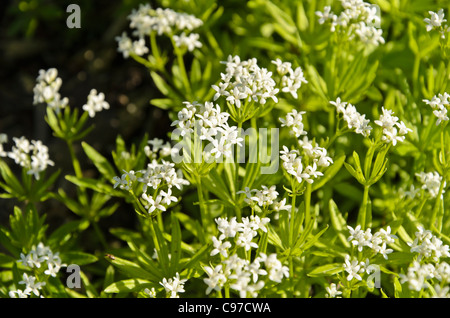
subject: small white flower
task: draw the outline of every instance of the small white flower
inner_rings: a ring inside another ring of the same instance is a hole
[[[96,113],[101,111],[104,109],[109,109],[110,107],[109,103],[104,100],[106,96],[102,93],[98,93],[96,89],[91,89],[90,93],[88,96],[87,104],[83,105],[82,109],[87,112],[88,112],[90,117],[94,118]]]
[[[170,298],[177,298],[180,296],[177,294],[185,292],[184,291],[184,285],[187,280],[188,279],[180,279],[180,276],[178,272],[177,272],[175,277],[167,279],[165,277],[160,283],[165,289],[166,293],[170,295]]]

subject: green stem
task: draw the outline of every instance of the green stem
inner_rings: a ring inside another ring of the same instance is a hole
[[[436,216],[437,218],[437,212],[441,203],[441,199],[445,182],[445,179],[443,175],[440,185],[438,193],[432,212],[431,223],[430,221],[431,226],[435,226]],[[440,231],[439,227],[435,227]],[[441,221],[440,223],[442,223]]]
[[[91,222],[96,233],[99,239],[102,246],[105,250],[109,247],[108,246],[106,239],[103,234],[97,223],[98,222],[93,221]]]
[[[206,233],[210,233],[211,229],[210,230],[211,217],[206,208],[205,210],[204,198],[203,189],[201,181],[201,177],[197,173],[196,177],[197,183],[197,189],[201,216],[202,222],[204,229],[206,229]]]
[[[67,140],[66,142],[68,147],[74,170],[75,174],[77,178],[82,178],[83,176],[80,164],[77,158],[76,157],[73,147],[73,144],[69,141]]]
[[[364,190],[363,197],[362,206],[360,210],[358,218],[359,220],[359,225],[361,225],[361,229],[364,230],[366,227],[367,211],[367,207],[369,195],[369,190],[370,186],[366,185],[364,186]]]
[[[311,214],[310,210],[311,205],[311,201],[312,185],[309,183],[307,183],[306,186],[305,195],[304,193],[305,207],[305,227],[310,222]]]
[[[286,213],[289,226],[289,230],[288,245],[289,246],[293,245],[294,241],[294,221],[296,210],[296,199],[297,193],[296,195],[297,190],[295,184],[295,182],[292,178],[291,181],[292,197],[291,204],[291,208],[290,219],[289,217],[289,213]]]

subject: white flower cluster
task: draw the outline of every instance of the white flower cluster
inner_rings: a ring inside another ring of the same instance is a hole
[[[342,298],[338,295],[340,295],[343,293],[340,291],[338,291],[338,287],[335,283],[331,283],[330,286],[329,286],[325,288],[327,293],[325,296],[327,298]]]
[[[286,198],[280,201],[277,200],[279,194],[276,190],[276,186],[271,186],[270,188],[262,184],[260,191],[259,189],[251,189],[246,186],[244,190],[236,192],[239,194],[245,194],[246,196],[244,202],[252,206],[257,205],[261,207],[267,207],[271,206],[273,210],[278,212],[282,210],[291,211],[291,206],[286,204]]]
[[[361,252],[364,247],[368,247],[377,254],[381,254],[385,259],[388,259],[388,254],[393,252],[393,249],[387,248],[387,244],[394,243],[397,236],[391,234],[391,229],[389,225],[386,230],[382,229],[372,235],[371,228],[367,228],[364,232],[359,225],[354,228],[347,226],[349,230],[350,236],[348,237],[348,241],[351,241],[352,245],[358,247],[358,251]]]
[[[449,99],[450,95],[448,93],[444,92],[443,94],[440,94],[433,96],[431,100],[424,99],[423,101],[433,109],[433,113],[437,119],[436,124],[437,125],[444,121],[448,121],[449,119],[448,114],[448,110],[447,108],[450,103]]]
[[[33,246],[31,250],[28,254],[21,253],[19,262],[26,267],[38,269],[43,268],[44,262],[47,266],[47,270],[46,268],[43,273],[49,276],[56,277],[56,275],[62,266],[67,266],[66,264],[62,264],[58,252],[53,253],[50,248],[46,246],[41,242],[37,246]],[[24,290],[19,289],[8,292],[11,298],[28,298],[32,293],[36,296],[40,296],[40,290],[45,284],[45,282],[37,282],[35,276],[30,276],[23,272],[23,280],[18,283],[26,285],[25,286]]]
[[[418,292],[431,286],[427,285],[427,280],[431,280],[436,279],[439,283],[434,285],[436,296],[434,297],[443,298],[450,298],[449,286],[442,288],[440,287],[450,283],[450,266],[447,262],[442,262],[438,264],[424,263],[422,264],[418,261],[414,261],[408,268],[407,274],[400,274],[400,281],[403,285],[406,281],[410,290],[413,290]]]
[[[286,118],[279,118],[282,124],[280,125],[283,127],[288,127],[290,128],[290,132],[296,136],[297,138],[303,135],[307,135],[307,133],[304,129],[303,119],[303,115],[307,112],[303,111],[298,112],[298,111],[294,109],[286,115]]]
[[[430,195],[433,199],[434,198],[438,195],[440,187],[442,180],[442,176],[440,176],[438,172],[434,171],[435,172],[430,172],[426,173],[424,172],[416,173],[416,175],[421,183],[422,183],[422,189],[426,190]],[[444,180],[444,189],[446,184]],[[446,191],[442,190],[442,194]]]
[[[105,101],[105,96],[103,92],[98,93],[96,89],[91,89],[89,96],[88,94],[87,102],[86,104],[82,106],[82,109],[87,112],[91,118],[95,117],[96,113],[101,111],[104,109],[109,109],[110,107],[109,103]]]
[[[256,57],[243,61],[238,57],[229,55],[227,61],[220,62],[226,65],[226,72],[221,74],[221,81],[218,85],[211,85],[216,92],[213,100],[217,100],[220,96],[224,96],[228,102],[230,104],[240,108],[243,102],[248,102],[253,101],[262,105],[266,104],[267,100],[272,99],[276,104],[278,101],[277,95],[280,90],[277,86],[276,81],[272,78],[273,73],[266,68],[262,68],[258,65]],[[283,76],[282,86],[282,90],[296,96],[296,92],[300,87],[302,82],[307,82],[304,78],[301,68],[297,68],[295,71],[288,67],[288,74]]]
[[[307,84],[308,83],[304,76],[302,68],[298,67],[293,70],[291,62],[283,62],[278,58],[271,62],[277,66],[277,71],[280,76],[282,76],[281,81],[281,91],[286,93],[290,93],[293,97],[297,99],[298,97],[297,91],[298,91],[303,83]]]
[[[172,278],[166,279],[168,278],[163,278],[163,279],[160,283],[164,288],[166,292],[169,296],[171,298],[179,298],[179,293],[181,293],[185,292],[184,287],[184,285],[187,280],[188,279],[180,279],[180,276],[178,272],[175,274],[177,275]],[[155,296],[154,289],[153,291],[150,295],[150,292],[149,295],[154,297]]]
[[[383,130],[383,135],[381,139],[387,143],[392,143],[393,147],[399,142],[403,142],[407,133],[412,131],[412,129],[406,127],[405,123],[403,121],[399,121],[399,117],[393,116],[393,110],[388,110],[382,107],[382,113],[379,118],[379,119],[374,121],[374,123],[380,126]]]
[[[364,261],[359,262],[358,260],[351,260],[351,259],[350,255],[346,254],[345,259],[343,266],[344,270],[348,273],[347,278],[348,281],[350,281],[354,278],[360,281],[364,278],[359,274],[363,274],[365,273],[369,274],[376,269],[375,266],[370,264],[368,258]]]
[[[142,193],[141,198],[145,208],[149,214],[153,213],[155,210],[164,211],[174,202],[178,202],[178,198],[172,195],[172,188],[182,189],[183,185],[189,185],[189,182],[183,178],[181,170],[175,170],[175,164],[164,160],[160,163],[154,159],[152,162],[147,165],[147,169],[136,171],[124,171],[124,174],[120,177],[116,176],[114,179],[115,183],[114,188],[120,187],[121,189],[128,190],[132,190],[133,182],[138,181],[142,186]],[[153,195],[149,195],[147,191],[149,187],[156,191]],[[162,188],[167,188],[166,192]]]
[[[316,169],[319,167],[327,167],[334,162],[327,154],[327,150],[325,148],[318,146],[312,141],[307,138],[307,133],[304,129],[303,118],[304,111],[299,112],[294,109],[286,115],[286,118],[279,118],[282,127],[286,127],[290,128],[290,132],[297,138],[304,136],[302,140],[298,138],[298,142],[302,149],[307,161],[312,164],[303,169],[302,158],[297,150],[290,150],[284,145],[280,157],[283,161],[283,166],[287,172],[297,177],[300,183],[304,178],[310,183],[312,183],[312,179],[307,177],[307,175],[315,178],[323,174]]]
[[[132,13],[127,17],[130,21],[129,27],[134,30],[132,34],[139,39],[134,41],[124,31],[121,36],[115,37],[118,44],[118,52],[122,53],[124,58],[128,58],[132,54],[141,56],[150,51],[145,42],[145,37],[155,32],[159,35],[171,36],[177,46],[186,47],[191,51],[198,47],[203,46],[199,40],[199,34],[193,33],[187,35],[186,32],[190,32],[195,29],[203,25],[203,21],[192,15],[184,13],[180,13],[168,8],[164,9],[160,8],[153,9],[149,4],[141,4],[137,10],[133,9]],[[175,34],[178,32],[183,32],[179,35]]]
[[[441,239],[432,234],[432,231],[426,230],[420,225],[417,232],[415,232],[415,238],[413,242],[408,242],[408,244],[411,248],[411,252],[419,253],[419,261],[423,258],[427,259],[431,258],[433,261],[438,262],[441,257],[450,257],[449,245],[444,245]]]
[[[138,9],[134,9],[128,17],[130,21],[130,28],[134,29],[133,35],[140,37],[148,36],[151,32],[156,31],[159,36],[164,34],[170,36],[176,32],[186,30],[190,31],[203,25],[203,21],[192,15],[185,13],[176,12],[169,8],[158,8],[154,9],[148,4],[141,4]]]
[[[229,222],[227,218],[216,218],[217,227],[220,233],[221,233],[218,238],[213,237],[214,248],[211,253],[211,255],[215,255],[219,253],[224,257],[228,257],[228,248],[233,245],[228,241],[223,242],[226,239],[235,239],[235,243],[238,247],[242,247],[245,251],[249,251],[252,248],[258,248],[258,245],[253,240],[258,234],[258,229],[267,232],[266,224],[270,222],[270,218],[262,218],[253,215],[251,216],[242,218],[242,222],[237,221],[236,217],[231,218]]]
[[[204,155],[206,159],[215,158],[217,159],[223,156],[227,158],[231,158],[233,148],[236,144],[241,147],[243,138],[239,137],[238,126],[229,126],[228,122],[229,113],[221,111],[220,106],[209,102],[202,104],[195,102],[194,103],[184,102],[185,106],[182,110],[178,112],[178,119],[173,122],[171,126],[177,126],[180,130],[180,134],[183,136],[195,133],[199,135],[200,140],[210,141],[210,144],[204,147]]]
[[[382,36],[382,29],[378,27],[381,21],[376,7],[368,3],[361,0],[341,0],[341,4],[344,10],[338,15],[333,13],[330,6],[325,6],[323,12],[317,10],[315,14],[319,17],[318,24],[330,23],[330,28],[331,32],[335,32],[338,28],[341,32],[345,33],[352,39],[358,36],[361,41],[365,44],[372,44],[377,46],[386,42]]]
[[[236,247],[241,247],[248,251],[252,248],[258,248],[258,245],[251,240],[257,235],[259,229],[265,232],[268,230],[265,226],[269,221],[268,217],[262,219],[257,216],[251,216],[242,219],[241,223],[234,217],[229,221],[225,218],[217,218],[216,221],[220,234],[218,238],[213,237],[213,242],[214,248],[211,252],[211,257],[220,253],[222,262],[214,267],[205,266],[204,269],[208,276],[204,281],[207,286],[206,294],[209,294],[212,290],[219,291],[227,282],[233,290],[239,293],[241,298],[250,297],[256,297],[258,293],[265,285],[264,281],[260,280],[260,276],[266,276],[273,282],[280,283],[284,277],[289,277],[289,269],[278,260],[275,253],[268,255],[261,253],[252,261],[240,258],[236,253],[230,256],[228,254],[228,250],[232,247],[232,243],[226,239],[232,238]]]
[[[185,32],[183,32],[179,35],[173,35],[173,39],[176,46],[182,48],[180,47],[185,47],[190,52],[194,51],[196,47],[197,48],[201,48],[203,44],[199,41],[200,35],[197,33],[192,33],[188,35],[187,36]]]
[[[437,30],[441,33],[441,38],[445,39],[445,33],[449,32],[450,30],[448,26],[449,25],[443,25],[443,23],[448,21],[443,17],[445,17],[444,10],[440,9],[437,13],[432,11],[429,11],[430,17],[424,19],[424,21],[427,25],[426,26],[427,33],[433,30]]]
[[[157,138],[152,138],[154,139],[148,140],[148,145],[144,146],[144,151],[147,157],[153,160],[153,159],[157,159],[159,157],[166,157],[171,155],[173,151],[173,149],[169,141],[165,142],[161,139]]]
[[[2,143],[7,141],[7,136],[3,134],[3,136],[0,141],[0,157],[8,157],[14,160],[16,164],[21,166],[28,170],[27,173],[34,176],[36,180],[39,180],[41,172],[46,170],[49,165],[53,167],[54,162],[49,158],[48,147],[38,140],[32,140],[30,141],[23,136],[19,138],[13,137],[15,143],[10,152],[4,151]]]
[[[57,111],[66,107],[69,101],[67,97],[61,98],[59,91],[61,87],[62,83],[62,79],[58,76],[58,72],[56,68],[51,68],[47,70],[41,69],[37,78],[36,79],[36,84],[33,89],[34,97],[33,104],[45,103],[51,108]]]
[[[369,124],[371,121],[365,118],[365,114],[361,115],[357,110],[355,106],[350,103],[346,102],[342,102],[339,97],[334,101],[330,101],[329,103],[335,106],[338,114],[342,114],[343,118],[347,123],[349,129],[354,129],[355,132],[364,136],[364,137],[368,137],[370,135],[372,128]]]

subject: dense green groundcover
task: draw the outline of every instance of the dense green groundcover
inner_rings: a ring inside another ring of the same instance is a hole
[[[37,138],[0,132],[0,199],[15,202],[7,223],[0,226],[0,297],[93,298],[136,297],[151,298],[182,297],[300,298],[351,297],[425,298],[450,296],[450,233],[448,184],[450,180],[450,138],[447,113],[450,103],[450,34],[447,26],[448,2],[413,0],[363,2],[359,0],[323,1],[258,0],[248,1],[160,1],[150,4],[137,4],[128,14],[123,28],[115,30],[115,54],[146,72],[153,92],[145,107],[161,110],[170,122],[157,138],[144,133],[130,141],[111,129],[106,134],[114,137],[113,152],[97,148],[90,142],[105,133],[93,125],[113,108],[107,93],[92,87],[83,105],[73,105],[65,95],[63,70],[45,66],[36,72],[31,107],[40,109],[53,139],[61,141],[66,165],[51,157],[52,149]],[[45,211],[53,203],[61,207],[68,220],[52,227]],[[121,210],[133,224],[105,223]]]

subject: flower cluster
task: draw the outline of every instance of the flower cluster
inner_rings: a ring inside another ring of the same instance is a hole
[[[267,69],[259,66],[256,58],[252,58],[241,62],[240,56],[229,56],[227,60],[220,62],[226,65],[226,72],[221,74],[222,81],[218,85],[211,85],[216,92],[213,100],[217,100],[220,96],[224,96],[230,105],[240,108],[243,102],[248,102],[253,101],[262,105],[266,104],[267,100],[272,99],[276,104],[278,101],[277,95],[281,89],[284,92],[288,92],[297,99],[297,91],[301,86],[302,83],[307,83],[304,77],[302,69],[298,67],[294,70],[288,62],[283,63],[278,59],[272,62],[277,65],[277,71],[281,77],[280,89],[273,77],[273,73]]]
[[[330,286],[329,286],[325,288],[327,293],[325,296],[327,298],[342,298],[338,295],[340,295],[343,293],[340,291],[338,291],[338,287],[335,283],[331,283]]]
[[[205,265],[204,269],[208,276],[204,281],[207,286],[206,294],[209,294],[212,290],[219,291],[226,285],[238,292],[241,298],[250,297],[256,297],[258,293],[265,285],[264,280],[260,279],[260,276],[266,276],[271,281],[280,283],[284,277],[289,277],[289,269],[280,262],[275,253],[268,255],[261,253],[252,261],[239,257],[237,252],[229,256],[228,250],[233,247],[232,242],[234,243],[236,248],[243,248],[247,253],[252,248],[258,248],[258,245],[251,240],[258,235],[258,229],[267,232],[265,225],[269,222],[268,218],[260,218],[257,216],[251,216],[242,219],[242,222],[238,222],[234,216],[229,222],[227,218],[217,218],[216,221],[220,233],[218,237],[213,237],[213,242],[214,248],[211,252],[211,256],[221,254],[221,263],[213,267]],[[230,239],[234,239],[230,243]]]
[[[188,279],[180,279],[180,276],[178,272],[175,274],[177,275],[172,278],[166,279],[168,278],[163,278],[163,279],[160,283],[164,288],[167,294],[170,298],[179,298],[179,297],[178,293],[182,293],[185,292],[184,287],[184,285],[187,280]],[[149,292],[149,295],[154,298],[155,294],[154,290]]]
[[[433,199],[434,198],[438,195],[442,180],[442,176],[440,176],[438,172],[434,171],[435,172],[430,172],[426,173],[424,172],[416,173],[416,175],[421,183],[422,183],[422,189],[426,190],[430,195]],[[444,188],[446,184],[444,180]],[[446,191],[442,190],[442,194]]]
[[[190,52],[194,51],[195,48],[201,48],[203,44],[199,41],[200,35],[197,33],[192,33],[188,35],[187,36],[185,32],[183,32],[179,35],[173,35],[173,39],[176,46],[181,48],[184,47]]]
[[[36,79],[36,84],[33,89],[34,97],[33,104],[46,103],[48,106],[56,111],[59,111],[67,106],[69,101],[67,97],[61,98],[59,91],[61,87],[62,83],[62,79],[58,76],[58,72],[56,68],[51,68],[47,70],[41,69],[37,78]]]
[[[274,211],[279,211],[283,210],[290,211],[291,206],[286,204],[286,199],[279,201],[277,199],[279,194],[276,190],[276,186],[271,186],[270,188],[262,184],[261,189],[250,189],[246,186],[244,190],[236,192],[239,194],[245,194],[246,196],[244,202],[252,206],[257,205],[264,208],[271,206]]]
[[[199,35],[195,33],[187,35],[186,32],[190,32],[195,29],[203,25],[203,21],[192,15],[184,13],[180,13],[168,8],[164,9],[160,8],[153,9],[149,4],[141,4],[138,9],[134,9],[128,17],[130,21],[129,27],[133,30],[133,36],[139,37],[134,42],[124,31],[121,36],[115,37],[118,44],[118,52],[122,53],[124,58],[128,58],[132,54],[141,56],[149,51],[145,42],[145,37],[154,32],[159,35],[165,35],[171,37],[176,45],[186,47],[191,51],[203,45],[199,41]],[[181,32],[180,35],[175,34]]]
[[[104,109],[109,109],[110,106],[108,102],[105,101],[105,97],[104,93],[98,93],[96,89],[91,89],[89,96],[88,94],[88,99],[86,104],[82,106],[82,109],[87,112],[91,118],[95,117],[96,113],[101,111]]]
[[[433,113],[437,119],[436,124],[437,125],[438,125],[442,122],[448,121],[449,119],[448,114],[447,116],[448,110],[447,108],[450,103],[449,99],[450,95],[448,93],[444,92],[443,94],[440,94],[433,96],[431,100],[424,99],[423,101],[433,109]]]
[[[361,115],[357,110],[355,106],[347,102],[342,102],[339,97],[334,101],[330,101],[330,104],[334,105],[338,114],[342,114],[343,119],[347,123],[348,129],[354,129],[355,132],[364,136],[364,137],[368,137],[370,135],[372,128],[369,124],[371,121],[365,118],[365,114]]]
[[[393,147],[399,142],[403,142],[407,133],[412,131],[412,129],[406,127],[405,123],[403,121],[399,121],[399,117],[393,116],[393,110],[388,110],[382,107],[382,115],[380,115],[379,119],[374,121],[374,123],[380,126],[383,130],[383,136],[380,138],[387,143],[392,143]]]
[[[164,142],[164,140],[158,138],[154,138],[150,140],[148,140],[148,145],[144,146],[144,151],[147,157],[151,159],[151,160],[156,159],[160,157],[163,158],[171,155],[173,151],[173,149],[171,146],[170,142]]]
[[[37,246],[33,246],[31,250],[28,254],[21,253],[19,262],[26,267],[38,269],[43,269],[47,266],[43,273],[49,276],[56,277],[56,275],[59,271],[61,267],[66,266],[66,264],[62,264],[58,252],[53,253],[50,248],[46,246],[41,242]],[[8,292],[11,298],[27,298],[33,294],[36,296],[40,296],[40,289],[47,283],[43,282],[37,282],[37,278],[26,273],[23,273],[23,280],[18,283],[26,285],[25,286],[24,290],[19,289]]]
[[[330,23],[330,28],[331,32],[339,31],[348,35],[352,39],[358,36],[360,40],[365,44],[372,44],[377,46],[386,42],[382,36],[382,29],[377,27],[381,22],[378,13],[377,7],[361,0],[341,0],[341,4],[344,10],[338,15],[333,13],[330,6],[325,6],[323,12],[317,10],[315,14],[319,17],[318,24]]]
[[[129,191],[133,191],[133,183],[137,181],[142,188],[141,201],[149,214],[153,213],[156,211],[165,211],[174,202],[178,202],[178,198],[172,195],[173,186],[181,191],[183,185],[189,185],[189,182],[183,178],[181,170],[175,170],[175,164],[162,159],[160,164],[157,160],[154,160],[147,165],[147,169],[136,171],[124,171],[121,177],[114,177],[114,188],[120,187],[119,188]],[[151,196],[146,192],[150,187],[154,192]]]
[[[178,119],[173,122],[171,126],[177,126],[182,136],[189,136],[193,133],[201,140],[210,141],[209,145],[205,146],[204,153],[206,160],[213,158],[217,159],[223,156],[227,158],[232,158],[232,150],[235,145],[242,147],[243,138],[239,137],[238,126],[229,126],[228,122],[229,113],[221,111],[220,106],[209,102],[202,104],[195,102],[194,103],[184,102],[185,106],[182,110],[178,112]]]
[[[363,248],[366,247],[370,248],[375,254],[380,254],[386,259],[388,259],[388,254],[394,251],[391,249],[387,248],[387,244],[394,243],[397,236],[391,234],[391,229],[388,225],[387,230],[381,229],[377,232],[372,234],[371,228],[368,228],[364,231],[362,230],[360,224],[354,228],[347,226],[349,230],[350,235],[348,239],[352,244],[353,246],[357,246],[359,252],[363,251]]]
[[[354,278],[360,281],[363,279],[361,275],[365,273],[370,274],[371,274],[371,272],[376,270],[376,266],[372,264],[371,265],[368,258],[364,261],[352,260],[349,254],[345,255],[345,260],[343,266],[344,269],[347,273],[347,281],[351,281]]]
[[[408,244],[411,248],[411,252],[419,253],[419,261],[423,258],[427,259],[431,259],[437,263],[441,257],[450,257],[449,245],[444,245],[441,239],[432,234],[432,231],[426,230],[420,225],[417,232],[415,232],[415,238],[413,242],[408,242]]]
[[[431,286],[426,281],[436,279],[439,283],[434,285],[434,291],[435,297],[442,298],[450,298],[449,286],[441,288],[441,286],[449,285],[450,281],[450,266],[447,262],[442,262],[438,264],[424,263],[420,263],[419,261],[415,261],[409,266],[406,274],[400,274],[400,279],[401,284],[408,283],[408,289],[418,292]]]
[[[49,158],[48,147],[38,140],[32,140],[30,141],[23,136],[19,138],[13,137],[15,143],[10,152],[4,151],[2,143],[7,141],[7,136],[3,134],[0,143],[1,146],[0,151],[0,157],[8,157],[14,160],[15,163],[27,169],[27,173],[34,176],[36,180],[40,180],[40,173],[46,170],[48,166],[53,166],[54,162]]]
[[[308,83],[304,76],[303,71],[301,67],[292,68],[292,64],[289,62],[283,62],[278,58],[271,62],[277,66],[277,71],[280,76],[282,76],[281,81],[281,91],[286,93],[290,93],[294,98],[298,98],[297,90],[301,87],[302,83]]]
[[[445,39],[445,33],[449,32],[449,28],[448,25],[443,25],[443,23],[448,21],[443,17],[445,17],[444,10],[440,9],[437,13],[432,11],[429,11],[430,17],[424,19],[424,21],[427,25],[426,26],[427,33],[433,30],[437,30],[440,32],[442,40],[443,39]]]

